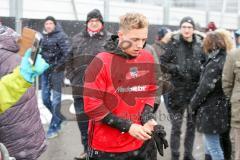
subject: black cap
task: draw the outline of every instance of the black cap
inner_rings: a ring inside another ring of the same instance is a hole
[[[186,16],[188,17],[185,17],[181,20],[180,25],[181,28],[182,24],[186,22],[192,24],[193,28],[195,28],[195,24],[192,17]]]
[[[170,30],[169,29],[165,27],[161,27],[158,31],[158,39],[161,40]]]
[[[90,19],[95,18],[99,19],[99,20],[103,25],[104,23],[103,18],[101,12],[97,9],[93,9],[95,10],[90,11],[87,16],[87,19],[86,23],[88,23]]]
[[[44,23],[49,20],[52,21],[56,26],[57,23],[55,18],[51,16],[49,16],[45,18]]]

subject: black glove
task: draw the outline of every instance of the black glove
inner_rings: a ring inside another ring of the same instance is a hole
[[[157,147],[158,151],[161,156],[164,156],[164,149],[165,149],[169,146],[168,143],[168,142],[165,137],[166,137],[166,133],[163,126],[159,125],[156,125],[155,127],[154,125],[153,138]]]
[[[189,118],[188,121],[195,123],[196,122],[196,118],[198,109],[194,109],[194,106],[193,108],[191,104],[189,105],[188,106],[187,110],[188,112],[190,120]]]
[[[188,108],[188,113],[192,115],[196,115],[196,110],[194,106],[193,108],[193,106],[190,102],[190,106],[189,104],[188,106],[187,110]]]

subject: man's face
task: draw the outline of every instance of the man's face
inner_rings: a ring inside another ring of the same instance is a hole
[[[99,22],[99,19],[95,18],[93,18],[88,21],[87,26],[90,30],[95,31],[97,31],[101,29],[102,28],[102,24],[100,20]]]
[[[49,33],[53,32],[55,28],[55,24],[52,22],[54,21],[48,20],[44,23],[44,28],[47,33]]]
[[[140,51],[141,50],[142,50],[145,43],[147,39],[148,33],[148,28],[146,27],[147,28],[138,29],[134,29],[126,31],[120,31],[118,32],[119,40],[119,44],[121,49],[126,53],[130,55],[135,57],[139,55]],[[125,45],[126,43],[126,47]]]
[[[240,42],[240,36],[238,36],[237,39],[237,43],[239,46]]]
[[[193,25],[187,22],[186,22],[182,24],[180,29],[181,35],[182,33],[183,38],[187,39],[192,37],[194,31],[193,26]]]

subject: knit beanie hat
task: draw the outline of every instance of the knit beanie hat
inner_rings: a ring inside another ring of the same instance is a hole
[[[103,24],[104,24],[103,18],[101,12],[97,9],[95,9],[91,11],[87,14],[87,18],[86,23],[88,23],[92,18],[96,18],[100,20],[99,21]]]
[[[185,17],[181,20],[180,25],[181,28],[182,24],[186,22],[191,24],[195,30],[195,24],[192,18],[192,17],[187,16],[189,17]]]

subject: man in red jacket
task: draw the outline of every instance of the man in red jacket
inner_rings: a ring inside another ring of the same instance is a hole
[[[153,114],[153,108],[155,97],[156,86],[154,66],[154,59],[152,55],[143,49],[148,35],[148,22],[144,15],[136,13],[128,13],[120,18],[120,28],[117,36],[112,36],[110,40],[106,43],[105,48],[106,52],[99,53],[93,60],[85,72],[84,95],[84,111],[90,117],[89,128],[89,157],[93,160],[105,160],[109,159],[116,160],[134,159],[139,160],[157,160],[157,151],[155,146],[154,137],[155,126],[158,126]]]

